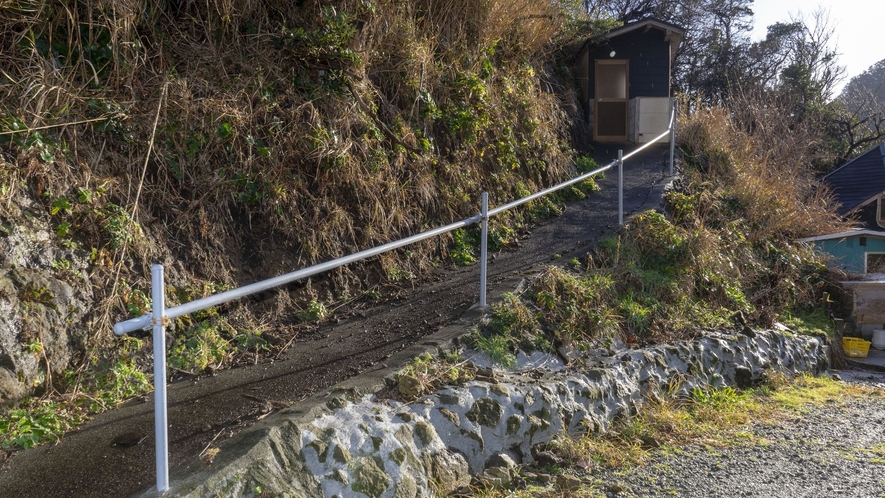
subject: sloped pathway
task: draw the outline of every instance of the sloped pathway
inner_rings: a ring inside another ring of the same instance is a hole
[[[173,469],[195,459],[208,445],[220,442],[257,420],[269,415],[279,405],[295,402],[326,389],[347,378],[390,367],[391,355],[417,344],[434,344],[433,334],[461,317],[478,299],[478,265],[444,271],[441,279],[418,286],[410,295],[393,303],[369,309],[358,317],[321,327],[308,337],[300,337],[277,362],[222,371],[216,376],[185,380],[168,385],[170,465]],[[0,497],[42,498],[69,497],[118,497],[135,495],[153,486],[155,477],[153,425],[153,401],[151,396],[144,402],[134,401],[98,417],[78,430],[65,436],[62,442],[15,453],[0,468]],[[516,251],[499,253],[489,266],[489,294],[503,291],[501,283],[521,274],[529,274],[558,255],[564,258],[582,255],[600,238],[616,232],[618,219],[617,173],[613,170],[598,182],[602,190],[584,200],[570,203],[563,215],[537,225]],[[667,148],[654,146],[625,164],[625,212],[629,215],[659,206],[668,179]],[[598,148],[601,165],[616,157],[618,145]],[[504,203],[493,199],[492,207]]]

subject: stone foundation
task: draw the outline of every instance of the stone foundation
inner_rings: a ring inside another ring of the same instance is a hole
[[[606,429],[615,417],[635,414],[644,400],[662,387],[675,386],[684,394],[699,386],[751,386],[774,372],[819,374],[829,367],[829,351],[824,338],[765,331],[754,336],[713,334],[697,341],[614,353],[590,354],[573,359],[568,366],[495,373],[496,382],[473,381],[462,387],[449,387],[406,404],[357,395],[346,389],[338,391],[320,407],[309,412],[290,410],[277,415],[274,426],[257,428],[222,447],[215,461],[196,473],[174,479],[171,495],[188,497],[269,495],[296,497],[316,496],[409,498],[442,495],[470,482],[470,478],[503,460],[519,463],[532,461],[532,447],[566,431],[573,433]]]

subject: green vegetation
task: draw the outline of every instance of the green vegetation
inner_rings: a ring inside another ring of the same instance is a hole
[[[519,349],[528,350],[548,350],[550,346],[548,340],[539,327],[536,318],[536,314],[532,308],[522,303],[514,293],[505,293],[501,302],[493,303],[491,307],[491,312],[487,322],[473,332],[474,348],[484,352],[494,361],[506,367],[514,366],[516,358],[515,354]]]
[[[49,401],[42,401],[31,399],[20,408],[11,411],[0,419],[0,447],[5,448],[15,447],[22,448],[27,448],[48,442],[59,440],[64,433],[74,427],[84,419],[75,412],[60,410],[56,403]]]
[[[584,264],[551,267],[535,278],[531,287],[518,296],[507,295],[502,303],[493,305],[490,321],[483,326],[479,345],[507,364],[509,357],[500,353],[506,346],[533,349],[533,344],[569,345],[580,348],[665,341],[692,337],[699,329],[738,327],[734,316],[740,312],[751,325],[767,327],[779,319],[801,333],[832,333],[832,323],[819,303],[836,279],[813,251],[793,241],[810,233],[840,226],[838,219],[829,209],[825,200],[815,197],[807,166],[790,161],[789,156],[759,160],[766,143],[735,130],[726,112],[715,110],[682,117],[680,139],[688,161],[683,189],[667,193],[669,217],[654,210],[637,215],[615,237],[601,241]],[[534,338],[526,342],[527,330]]]
[[[425,353],[415,358],[400,371],[398,372],[397,377],[401,385],[410,385],[409,391],[400,390],[400,394],[403,398],[410,399],[416,398],[419,394],[436,390],[446,385],[462,385],[466,382],[473,380],[476,374],[476,367],[470,362],[463,360],[458,351],[452,350],[437,356]],[[410,380],[404,382],[406,378]]]
[[[511,368],[516,366],[516,357],[514,353],[514,349],[510,338],[504,335],[495,334],[487,336],[476,336],[474,344],[475,348],[486,353],[492,361],[506,368]]]
[[[467,265],[475,262],[476,258],[475,254],[477,246],[482,242],[477,230],[467,230],[462,228],[453,231],[453,244],[449,251],[449,256],[453,262],[459,265]]]
[[[0,202],[4,207],[1,228],[47,223],[61,252],[51,269],[89,300],[87,314],[70,325],[84,338],[76,341],[78,364],[62,366],[51,356],[43,364],[80,371],[79,385],[102,385],[102,376],[117,364],[149,375],[148,362],[126,363],[110,324],[150,311],[148,265],[164,261],[168,280],[182,289],[214,281],[233,286],[280,274],[280,263],[302,267],[476,214],[481,191],[488,191],[495,205],[570,177],[591,163],[572,147],[565,101],[575,97],[560,90],[568,77],[567,56],[559,50],[601,24],[580,13],[576,3],[520,0],[385,3],[372,1],[233,3],[182,6],[154,0],[141,0],[126,5],[83,2],[0,5],[4,67],[0,83]],[[176,320],[169,344],[171,368],[194,373],[231,364],[244,353],[272,350],[257,330],[278,319],[268,310],[224,318],[237,304],[206,315]],[[449,254],[459,264],[470,264],[479,241],[473,230],[371,262],[357,273],[347,267],[323,277],[356,295],[379,284],[367,276],[386,275],[385,285],[400,285],[422,277]],[[540,201],[495,220],[490,233],[493,251],[512,243],[523,223],[560,212],[560,201],[585,195],[595,187],[590,179],[554,200]],[[325,319],[336,296],[318,279],[319,291],[295,291],[292,298],[307,322]],[[36,289],[15,289],[28,305],[47,305],[53,297]],[[57,383],[39,387],[51,394],[71,387]],[[171,304],[186,301],[173,290],[167,297]]]
[[[145,374],[137,368],[132,358],[143,346],[142,340],[125,336],[121,341],[120,356],[103,360],[94,359],[93,368],[100,374],[84,379],[80,373],[69,369],[56,385],[60,388],[69,387],[80,395],[67,397],[55,401],[47,399],[33,398],[26,400],[20,408],[12,410],[0,418],[0,448],[26,448],[45,443],[59,440],[63,434],[89,418],[91,414],[114,406],[129,398],[149,392],[152,387]],[[38,341],[31,343],[31,353],[42,353],[42,344]]]
[[[156,261],[166,264],[169,306],[278,274],[281,268],[310,265],[476,214],[484,190],[496,206],[597,167],[583,149],[588,142],[571,74],[572,52],[588,38],[620,25],[623,20],[587,15],[584,2],[519,0],[264,2],[179,3],[154,0],[111,2],[9,2],[0,7],[0,51],[4,61],[0,87],[0,231],[7,235],[16,226],[49,233],[58,256],[45,272],[68,283],[89,310],[70,323],[76,351],[56,358],[40,339],[22,336],[21,349],[41,358],[39,375],[25,387],[47,398],[29,402],[59,410],[100,410],[150,390],[150,341],[114,337],[111,324],[150,311],[148,266]],[[475,343],[503,364],[511,363],[517,348],[585,347],[686,337],[699,327],[727,325],[737,310],[759,325],[785,315],[799,319],[817,301],[829,278],[814,255],[790,242],[812,230],[836,225],[825,198],[811,192],[812,175],[800,165],[821,162],[805,144],[818,144],[821,137],[795,122],[771,121],[796,132],[795,140],[749,130],[775,116],[794,116],[777,106],[743,106],[738,113],[685,100],[679,140],[689,166],[682,190],[669,195],[670,215],[643,213],[585,262],[544,272],[527,292],[494,306],[489,321],[475,332]],[[196,375],[277,350],[261,332],[279,324],[278,309],[299,309],[303,322],[323,321],[333,310],[336,289],[378,299],[378,285],[398,286],[423,277],[443,261],[471,264],[480,242],[477,227],[366,263],[357,270],[344,268],[272,299],[274,303],[254,311],[235,303],[177,319],[170,329],[169,366]],[[598,186],[590,179],[492,221],[489,246],[495,252],[513,243],[526,223],[560,214],[563,202],[591,194]],[[24,313],[39,307],[54,309],[57,296],[42,284],[13,289]],[[74,401],[52,405],[55,394],[68,394]],[[49,375],[49,366],[75,375]]]
[[[791,329],[804,334],[815,335],[824,335],[832,338],[835,334],[835,326],[834,322],[828,315],[826,310],[822,307],[817,307],[806,306],[785,310],[780,317],[781,322]]]
[[[150,392],[153,388],[145,373],[137,368],[134,361],[124,355],[116,360],[115,364],[111,365],[95,377],[91,386],[93,394],[88,405],[91,411],[96,412],[111,408],[132,397]],[[129,342],[134,343],[130,348],[135,351],[141,348],[141,341],[135,339]]]
[[[167,364],[171,367],[183,372],[198,374],[207,371],[213,372],[236,362],[249,354],[270,351],[270,345],[260,332],[250,329],[235,326],[218,307],[210,307],[201,311],[175,319],[171,340],[167,341]],[[206,283],[201,286],[195,286],[182,289],[171,289],[173,298],[185,303],[224,291],[224,286]],[[311,320],[318,320],[323,318],[327,312],[323,304],[312,300],[305,313],[309,314]],[[175,300],[168,305],[176,305]]]
[[[323,303],[313,299],[305,309],[299,313],[299,319],[306,321],[315,321],[322,320],[328,316],[329,312]]]

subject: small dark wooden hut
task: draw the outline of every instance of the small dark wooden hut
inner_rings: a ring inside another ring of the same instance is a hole
[[[576,71],[580,98],[595,141],[631,141],[637,143],[648,142],[667,128],[671,104],[671,66],[676,50],[684,35],[683,28],[655,19],[647,19],[627,24],[608,33],[601,39],[589,39],[579,52]]]

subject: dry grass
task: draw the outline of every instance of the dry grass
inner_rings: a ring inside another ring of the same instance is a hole
[[[490,191],[493,206],[509,201],[524,189],[537,190],[574,173],[568,116],[571,96],[551,91],[563,86],[549,68],[549,57],[565,21],[557,3],[522,0],[373,2],[363,0],[301,1],[214,0],[210,2],[9,0],[0,3],[0,134],[0,217],[12,222],[23,215],[21,199],[31,199],[48,214],[60,202],[70,206],[50,216],[54,228],[67,227],[56,241],[92,253],[90,273],[99,306],[81,326],[91,331],[89,346],[111,343],[110,323],[129,316],[122,287],[146,290],[150,264],[164,263],[169,281],[180,287],[196,281],[228,286],[245,284],[396,239],[478,213],[481,191]],[[313,299],[330,302],[359,294],[359,289],[424,274],[446,256],[448,239],[438,238],[360,266],[357,271],[343,270],[275,299],[303,307]],[[276,313],[280,307],[272,304],[253,313]]]
[[[779,316],[803,315],[818,307],[824,292],[835,295],[840,277],[828,270],[814,250],[795,239],[827,231],[841,231],[848,226],[835,215],[830,198],[815,183],[809,159],[814,144],[797,136],[801,131],[783,131],[784,138],[771,145],[775,137],[753,136],[742,130],[727,109],[714,108],[681,117],[678,137],[687,159],[682,188],[666,194],[671,217],[652,211],[637,215],[615,238],[603,240],[583,268],[576,272],[551,267],[537,278],[519,303],[536,310],[533,324],[554,346],[575,344],[579,347],[596,347],[617,337],[628,344],[690,339],[701,329],[741,327],[744,323],[757,327],[770,327]],[[499,332],[519,337],[513,327],[492,327]]]
[[[737,107],[737,116],[730,110],[719,108],[698,111],[680,121],[679,139],[689,156],[702,165],[689,180],[719,190],[713,195],[705,195],[697,211],[717,217],[725,208],[720,202],[726,197],[735,199],[739,215],[751,225],[748,235],[752,241],[793,239],[826,232],[844,230],[847,226],[834,213],[834,205],[829,194],[818,186],[812,166],[816,149],[822,139],[805,128],[791,130],[781,116],[784,109],[772,106]],[[752,132],[746,131],[746,122],[754,123]]]
[[[346,1],[334,6],[321,2],[263,4],[249,1],[185,2],[174,7],[157,2],[79,2],[55,10],[51,1],[32,6],[31,17],[15,17],[23,2],[3,7],[5,67],[10,68],[3,107],[5,117],[21,117],[28,128],[94,115],[101,109],[114,133],[100,135],[94,126],[60,128],[54,138],[72,144],[74,160],[60,155],[42,183],[56,198],[97,179],[108,184],[109,195],[144,222],[175,220],[179,233],[169,235],[225,246],[241,224],[261,238],[276,237],[293,246],[297,265],[304,265],[388,241],[432,225],[472,214],[481,189],[490,189],[501,202],[510,198],[513,185],[527,177],[533,189],[561,178],[570,171],[570,157],[557,146],[567,139],[558,97],[545,92],[532,66],[532,59],[549,46],[559,24],[553,4],[511,0],[478,4],[474,2],[417,2],[396,5]],[[166,83],[169,87],[142,205],[131,206],[151,115]],[[280,31],[308,32],[289,46]],[[508,127],[503,143],[497,136],[499,125]],[[210,279],[229,280],[230,276],[207,274]],[[82,164],[90,165],[89,177],[83,178]],[[497,173],[498,181],[489,185],[489,173]],[[201,251],[192,258],[214,257]],[[25,179],[45,172],[26,172]]]

